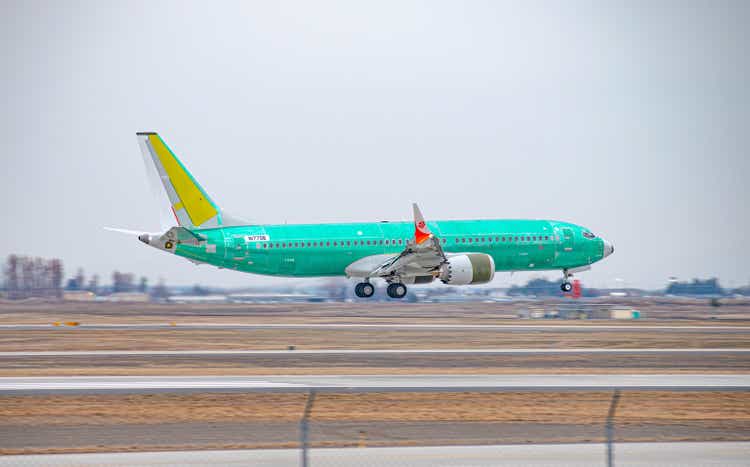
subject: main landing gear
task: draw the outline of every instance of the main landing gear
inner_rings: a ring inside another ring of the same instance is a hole
[[[358,283],[355,287],[355,296],[362,298],[368,298],[373,295],[375,290],[373,285],[368,282]]]
[[[571,272],[570,274],[566,268],[565,270],[563,270],[564,277],[563,282],[560,287],[561,291],[565,293],[568,293],[572,291],[573,287],[571,283],[569,282],[569,278],[573,276],[572,275]]]
[[[404,284],[400,283],[390,283],[387,288],[387,295],[391,298],[400,299],[405,296],[407,292],[407,288]]]
[[[387,294],[390,298],[399,299],[404,298],[407,293],[407,288],[404,284],[395,282],[389,284],[386,290]],[[355,295],[360,298],[369,298],[373,296],[375,289],[373,285],[369,282],[362,282],[355,285]]]

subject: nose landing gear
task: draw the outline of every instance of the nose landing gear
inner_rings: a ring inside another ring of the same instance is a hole
[[[573,275],[566,269],[562,271],[564,276],[563,281],[563,282],[560,287],[561,291],[565,293],[568,293],[572,291],[573,287],[571,283],[570,284],[569,279]]]

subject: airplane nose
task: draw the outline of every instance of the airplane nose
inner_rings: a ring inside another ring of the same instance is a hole
[[[608,241],[607,240],[603,240],[603,257],[606,257],[610,255],[614,252],[614,248],[612,244]]]

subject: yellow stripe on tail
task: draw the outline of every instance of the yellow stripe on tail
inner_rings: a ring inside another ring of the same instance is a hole
[[[220,211],[210,198],[168,147],[157,133],[138,133],[139,141],[145,156],[151,159],[155,166],[168,196],[174,213],[180,225],[190,228],[219,226],[222,224]]]

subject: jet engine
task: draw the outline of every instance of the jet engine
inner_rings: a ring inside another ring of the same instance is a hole
[[[449,257],[446,262],[440,268],[438,276],[443,283],[453,285],[483,284],[489,282],[493,279],[495,270],[494,260],[490,255],[479,253],[473,253],[471,254],[462,254]]]

